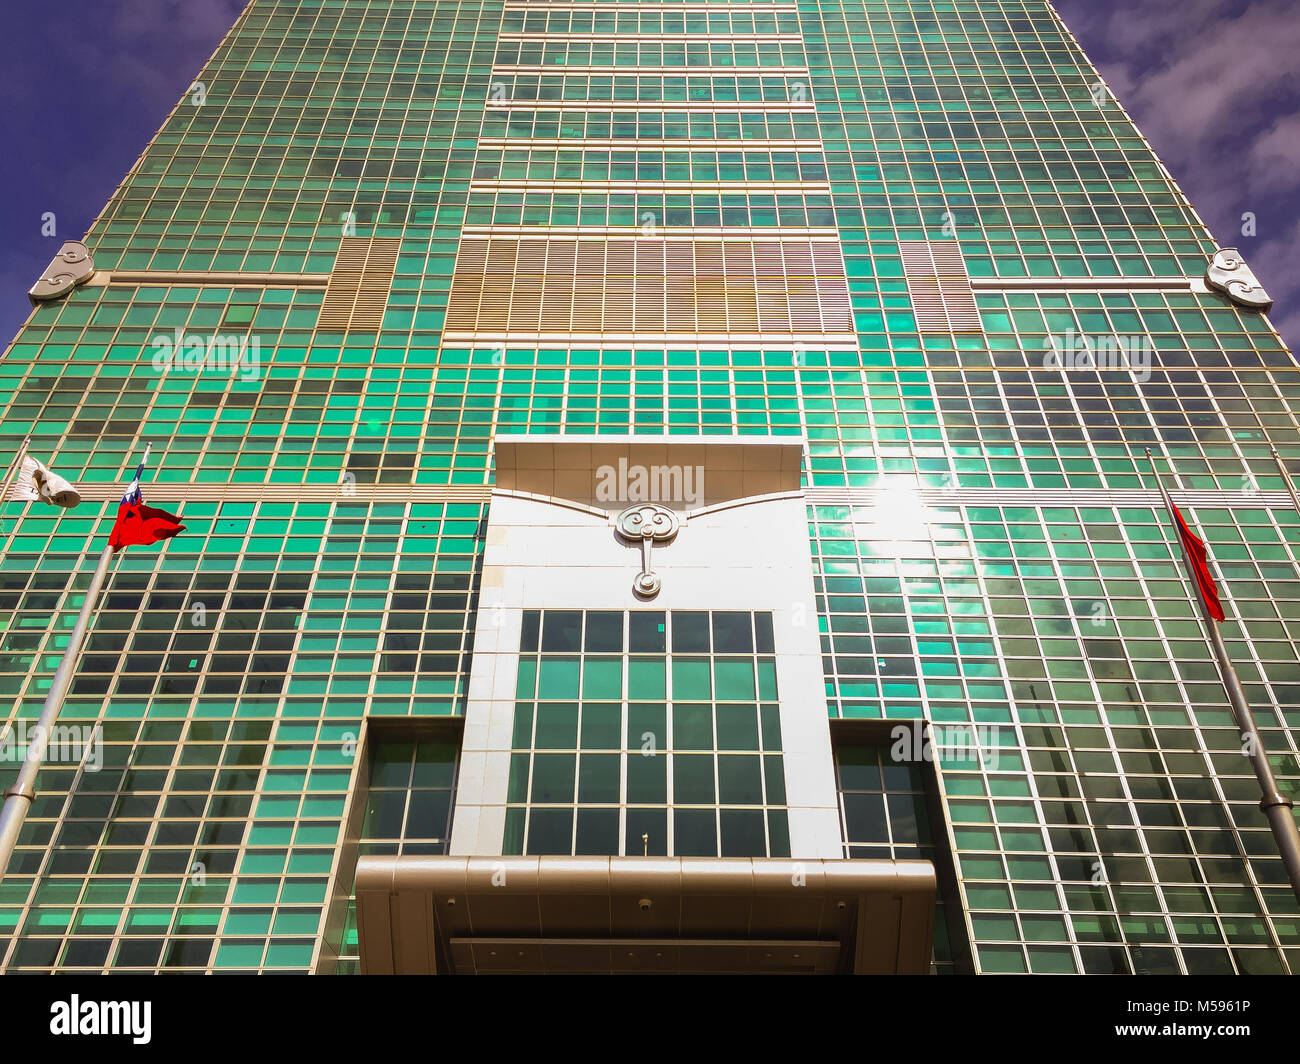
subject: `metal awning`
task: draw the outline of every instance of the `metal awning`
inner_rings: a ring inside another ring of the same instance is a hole
[[[604,973],[694,973],[925,974],[929,970],[935,912],[935,869],[928,861],[763,859],[757,858],[365,856],[357,861],[356,892],[362,972],[371,974]]]

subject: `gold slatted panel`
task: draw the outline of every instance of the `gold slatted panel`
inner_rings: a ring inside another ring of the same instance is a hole
[[[552,332],[568,328],[574,317],[574,310],[577,243],[572,241],[548,241],[546,251],[546,269],[541,310],[541,331]]]
[[[843,259],[836,242],[801,239],[728,240],[713,238],[620,237],[591,239],[568,237],[466,236],[462,241],[449,297],[446,331],[457,333],[591,334],[596,332],[664,334],[851,333],[853,326]]]
[[[929,241],[899,241],[899,249],[918,332],[947,332],[949,328],[943,306]]]
[[[899,248],[909,293],[919,332],[982,332],[982,323],[959,246],[956,241],[899,241]]]
[[[485,284],[452,286],[449,292],[446,322],[458,321],[471,322],[479,320],[481,316],[486,320],[491,318],[490,312],[480,315],[480,303],[485,291]],[[456,268],[485,279],[487,275],[488,242],[483,240],[461,241]]]
[[[780,244],[775,241],[756,241],[754,247],[755,269],[755,283],[759,323],[762,331],[783,332],[790,331],[790,317],[787,291],[788,283]]]
[[[696,284],[694,260],[694,242],[689,240],[667,240],[666,245],[665,265],[666,277],[666,290],[665,297],[668,316],[679,315],[683,320],[683,328],[685,316],[681,314],[680,307],[696,307]],[[693,328],[695,319],[693,310],[688,318]]]
[[[665,331],[665,241],[644,241],[635,243],[635,327],[637,331],[660,333]]]
[[[354,310],[349,328],[364,331],[377,331],[382,328],[383,318],[392,288],[401,242],[400,238],[383,238],[375,237],[370,239],[370,245]]]
[[[401,243],[400,238],[362,237],[343,237],[341,242],[325,293],[317,324],[320,330],[357,331],[378,331],[381,327],[391,290]]]
[[[949,331],[943,299],[937,278],[908,276],[907,282],[918,331],[924,333],[944,333]]]
[[[753,249],[748,242],[730,241],[723,244],[726,282],[726,306],[728,314],[729,331],[737,333],[759,332]]]
[[[787,291],[792,332],[810,332],[819,330],[821,318],[817,294],[816,274],[813,267],[812,249],[809,244],[786,243],[782,249],[785,261],[785,273],[788,285]]]
[[[635,240],[608,240],[605,245],[606,257],[606,270],[603,289],[593,289],[592,298],[603,300],[604,330],[612,332],[629,332],[633,329],[635,290],[634,254]],[[520,294],[527,297],[527,293]]]
[[[982,322],[959,245],[956,241],[934,242],[930,245],[941,295],[952,332],[982,332]]]
[[[724,268],[723,243],[718,241],[699,241],[694,244],[695,279],[696,296],[694,306],[674,308],[674,321],[681,320],[683,331],[727,333],[728,329],[726,287]],[[694,317],[695,329],[687,324]]]
[[[515,263],[519,245],[518,241],[488,243],[483,241],[483,249],[485,282],[481,285],[482,297],[477,319],[488,323],[486,328],[497,331],[507,331]],[[466,245],[462,241],[462,250]]]
[[[317,329],[344,330],[349,325],[361,283],[369,247],[369,238],[344,237],[340,241],[340,245],[326,290],[317,322]]]
[[[574,333],[599,333],[603,326],[603,299],[599,296],[603,289],[605,274],[605,243],[601,241],[576,241],[576,260],[572,325]],[[563,331],[563,323],[557,326],[558,331]]]
[[[814,271],[821,281],[816,287],[822,322],[826,324],[827,330],[842,325],[844,331],[853,331],[853,318],[841,245],[837,242],[822,241],[811,242]],[[843,279],[841,283],[830,283],[830,279]]]
[[[544,288],[547,240],[537,238],[525,238],[517,241],[517,256],[514,275],[515,283],[509,298],[508,329],[513,332],[535,332],[540,330],[541,307]],[[533,298],[525,300],[515,298],[515,293],[522,289],[534,294]]]

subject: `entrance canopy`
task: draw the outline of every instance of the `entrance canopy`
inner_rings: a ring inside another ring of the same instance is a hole
[[[924,974],[929,970],[935,910],[936,872],[927,861],[545,856],[539,857],[365,856],[357,862],[356,889],[362,971],[368,974],[611,973],[693,973]]]

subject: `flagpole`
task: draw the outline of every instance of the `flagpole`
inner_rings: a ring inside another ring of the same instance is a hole
[[[21,468],[22,462],[30,446],[31,437],[27,436],[24,440],[11,464],[7,469],[3,491],[0,491],[0,502],[5,502],[14,478]]]
[[[26,815],[35,798],[35,781],[43,760],[45,746],[48,742],[74,674],[83,642],[114,553],[111,542],[104,549],[97,563],[68,643],[55,674],[38,720],[35,741],[29,744],[15,782],[5,791],[3,808],[0,812],[0,881],[4,877]],[[141,466],[147,460],[150,448],[147,444]]]
[[[30,744],[14,784],[5,791],[3,809],[0,813],[0,880],[4,876],[25,817],[35,797],[34,783],[43,758],[43,747],[48,741],[76,668],[80,650],[98,597],[114,553],[112,547],[106,546],[98,561],[66,649],[57,669],[37,723],[36,740]]]
[[[21,470],[23,461],[29,448],[31,437],[27,436],[24,440],[14,460],[5,475],[4,484],[0,492],[0,505],[7,501],[14,480]]]
[[[1275,446],[1270,446],[1271,453],[1284,483],[1290,495],[1294,509],[1300,514],[1300,499],[1297,495],[1297,491],[1291,478],[1283,463],[1280,455]]]
[[[1300,831],[1292,814],[1293,802],[1278,788],[1261,736],[1216,620],[1211,614],[1205,598],[1197,587],[1195,594],[1201,608],[1202,617],[1217,659],[1222,681],[1244,740],[1261,790],[1260,808],[1267,817],[1292,888],[1300,901]],[[1146,453],[1166,508],[1173,523],[1185,566],[1194,583],[1196,570],[1182,537],[1177,534],[1178,525],[1172,501],[1157,470],[1151,450],[1147,448]]]

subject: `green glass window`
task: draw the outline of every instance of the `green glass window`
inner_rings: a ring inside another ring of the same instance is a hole
[[[730,855],[788,855],[789,844],[770,614],[737,612],[676,611],[547,611],[524,612],[508,795],[505,850],[517,853]]]

